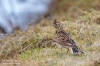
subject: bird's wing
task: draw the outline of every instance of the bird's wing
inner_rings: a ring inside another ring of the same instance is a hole
[[[68,35],[70,34],[67,34],[64,30],[63,32],[66,38],[65,41],[67,41],[72,44],[75,44],[75,41]]]
[[[75,44],[74,40],[72,40],[68,34],[64,31],[60,31],[58,34],[58,40],[57,38],[58,42],[62,42],[62,44],[67,45],[69,45],[70,46]]]

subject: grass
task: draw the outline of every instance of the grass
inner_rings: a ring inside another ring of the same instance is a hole
[[[55,32],[55,30],[52,24],[53,20],[42,19],[41,23],[40,23],[33,27],[32,26],[28,27],[27,31],[26,32],[22,31],[17,31],[17,30],[12,34],[5,37],[1,39],[0,40],[0,59],[6,60],[4,58],[8,59],[7,60],[11,59],[12,61],[10,62],[15,63],[14,60],[17,60],[20,64],[22,66],[26,66],[28,65],[33,66],[31,65],[40,66],[99,66],[100,64],[100,39],[100,11],[96,10],[97,8],[94,7],[98,6],[100,5],[96,5],[98,3],[98,0],[92,1],[94,0],[80,0],[74,1],[76,2],[70,0],[67,8],[60,8],[61,7],[64,5],[68,5],[65,3],[66,4],[61,4],[66,1],[64,0],[59,4],[58,3],[59,8],[54,16],[53,18],[55,18],[59,20],[63,24],[64,28],[65,31],[69,33],[72,38],[73,39],[74,39],[78,46],[83,50],[84,50],[85,54],[75,55],[77,54],[71,54],[71,52],[68,52],[67,54],[67,50],[66,48],[62,48],[62,49],[58,47],[55,42],[52,41],[52,38]],[[20,53],[18,52],[20,51],[28,45],[29,45],[32,44],[31,46]],[[73,12],[75,8],[76,9],[77,9],[75,12]],[[86,10],[84,10],[84,8],[89,8]],[[91,2],[89,5],[88,2]],[[96,4],[94,5],[92,4]],[[78,9],[76,8],[80,8]],[[74,15],[74,19],[73,17]],[[11,65],[13,66],[13,64]],[[68,10],[65,10],[66,9]],[[59,10],[61,11],[58,11]],[[58,14],[59,13],[61,14]]]
[[[34,48],[32,48],[28,50],[27,50],[19,55],[18,58],[25,60],[26,60],[30,59],[36,61],[34,62],[38,63],[39,66],[43,65],[42,64],[46,66],[54,66],[52,65],[60,66],[65,65],[63,66],[69,65],[73,66],[77,65],[75,66],[80,66],[85,64],[89,65],[87,64],[93,63],[91,62],[95,59],[96,59],[95,56],[99,56],[100,55],[99,51],[100,51],[99,39],[100,35],[99,29],[100,29],[99,25],[95,23],[90,23],[92,24],[85,25],[85,23],[79,23],[78,21],[74,22],[71,22],[66,20],[62,22],[64,25],[66,32],[68,32],[70,35],[76,42],[79,47],[87,53],[84,55],[79,55],[79,56],[71,54],[70,52],[68,53],[67,54],[67,49],[64,48],[60,49],[59,50],[58,46],[51,47],[37,48],[32,49]],[[49,38],[53,38],[52,37],[54,33],[55,32],[53,27],[51,26],[52,27],[48,26],[46,26],[44,27],[42,29],[40,28],[37,28],[42,30],[40,32],[39,30],[39,35],[37,31],[38,36],[33,39],[36,39],[41,37],[41,36],[45,38],[48,37],[49,35]],[[45,29],[48,28],[48,30]],[[43,22],[45,22],[44,20]],[[43,24],[42,22],[41,24]],[[47,36],[45,37],[43,36]],[[44,44],[43,42],[42,44]],[[45,31],[45,34],[44,33]],[[92,61],[91,60],[92,58]]]
[[[64,21],[61,20],[62,18],[57,17],[57,19],[60,19],[64,27],[64,30],[69,33],[72,38],[73,39],[74,39],[77,44],[81,49],[85,51],[85,54],[81,55],[77,55],[69,53],[67,53],[67,49],[66,48],[62,48],[62,49],[57,46],[53,41],[52,43],[52,36],[54,35],[55,31],[54,27],[52,25],[52,20],[41,20],[43,21],[39,24],[38,24],[33,28],[34,27],[29,27],[27,31],[28,32],[21,32],[17,31],[11,35],[7,36],[6,38],[2,39],[2,43],[6,40],[8,47],[12,46],[11,47],[10,49],[6,47],[5,47],[6,49],[5,50],[9,49],[10,50],[2,53],[4,53],[9,52],[13,50],[16,50],[10,53],[11,57],[13,53],[13,52],[18,51],[22,49],[27,46],[27,45],[32,44],[31,47],[30,47],[19,54],[18,53],[16,59],[20,61],[21,65],[30,64],[34,63],[35,64],[38,66],[55,66],[64,66],[68,65],[75,66],[89,66],[91,63],[92,65],[96,64],[97,61],[95,61],[99,58],[100,52],[99,54],[100,49],[99,46],[100,48],[99,42],[100,44],[99,36],[100,38],[100,34],[99,30],[100,28],[98,23],[96,23],[96,17],[94,20],[88,21],[90,18],[86,16],[89,14],[92,14],[92,12],[87,14],[82,16],[81,17],[79,22],[79,18],[75,20],[67,20],[66,17]],[[82,18],[81,20],[82,17],[86,17],[88,18],[84,18],[84,22],[81,22]],[[94,17],[94,15],[91,15],[91,18],[95,18]],[[8,54],[7,58],[9,56]],[[17,32],[17,37],[16,35]],[[31,61],[33,62],[28,62]],[[91,23],[88,23],[89,22]],[[8,44],[9,43],[11,44]],[[14,49],[11,49],[12,48]],[[27,63],[24,63],[25,62]]]
[[[64,65],[65,66],[67,65],[76,66],[74,65],[79,66],[85,66],[83,65],[88,66],[90,63],[91,65],[96,58],[97,60],[97,56],[98,58],[100,54],[99,52],[100,50],[99,46],[100,48],[99,41],[100,43],[99,39],[100,35],[99,29],[100,29],[99,25],[95,22],[93,22],[90,24],[85,25],[87,24],[83,22],[81,23],[80,24],[78,20],[72,21],[64,20],[66,21],[62,21],[63,24],[65,28],[65,31],[69,33],[70,35],[76,42],[79,47],[87,53],[84,55],[76,55],[69,53],[71,52],[67,53],[67,49],[64,48],[60,49],[57,45],[55,46],[54,44],[54,47],[49,46],[49,47],[36,48],[32,48],[27,50],[24,52],[20,54],[19,54],[18,58],[21,59],[26,60],[30,60],[30,59],[35,61],[39,66],[43,65],[46,66],[60,66]],[[44,40],[44,38],[48,38],[51,39],[54,34],[55,30],[53,27],[51,23],[47,24],[44,28],[43,26],[42,29],[37,26],[42,26],[46,23],[45,21],[47,20],[43,20],[40,25],[39,23],[35,28],[37,28],[36,30],[38,29],[39,30],[41,29],[41,31],[37,32],[35,37],[34,39],[38,40],[36,41]],[[49,40],[44,41],[46,42],[41,43],[42,45],[49,41]],[[51,45],[56,43],[52,42]],[[80,16],[82,17],[86,16],[84,15],[85,16]],[[86,19],[88,20],[89,18]],[[85,21],[87,22],[89,21]],[[92,16],[93,18],[93,15]]]

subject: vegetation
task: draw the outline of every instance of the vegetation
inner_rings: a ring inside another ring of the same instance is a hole
[[[29,26],[31,27],[28,27],[27,31],[16,31],[12,34],[0,39],[0,59],[5,59],[9,60],[10,59],[12,63],[16,61],[13,61],[16,59],[18,63],[22,66],[32,65],[37,66],[68,66],[66,65],[75,66],[99,66],[100,64],[100,10],[99,0],[74,0],[76,1],[70,0],[62,0],[61,2],[57,2],[57,5],[54,10],[56,10],[54,15],[53,18],[55,18],[62,22],[62,23],[64,26],[64,30],[69,33],[71,37],[75,40],[77,44],[81,49],[85,51],[85,54],[79,55],[72,54],[70,53],[71,52],[67,53],[67,49],[63,48],[62,49],[58,47],[55,42],[52,41],[52,37],[54,34],[55,30],[53,26],[52,25],[53,20],[45,19],[42,20],[41,23],[37,24],[35,27]],[[26,49],[23,49],[28,46],[28,45],[30,46]],[[65,6],[67,7],[62,7]],[[3,60],[2,62],[4,62]],[[1,64],[2,66],[2,63]]]

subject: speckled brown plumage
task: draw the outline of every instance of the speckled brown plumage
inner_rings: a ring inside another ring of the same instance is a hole
[[[83,52],[76,46],[76,44],[73,39],[72,40],[68,33],[63,30],[63,27],[61,23],[56,20],[54,20],[53,24],[56,29],[56,31],[53,37],[53,40],[62,46],[68,48],[72,48],[73,53]]]

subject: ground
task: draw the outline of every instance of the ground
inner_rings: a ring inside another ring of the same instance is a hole
[[[17,65],[22,66],[26,66],[28,65],[33,66],[31,65],[38,66],[99,66],[100,64],[100,27],[100,12],[97,7],[96,9],[95,7],[99,6],[98,4],[97,6],[98,0],[97,0],[93,3],[92,1],[91,4],[97,3],[95,4],[97,5],[92,5],[92,6],[88,4],[88,7],[84,6],[84,2],[86,6],[87,5],[87,1],[91,2],[89,1],[91,0],[87,0],[86,2],[82,0],[78,0],[79,2],[75,1],[77,2],[73,4],[75,7],[70,7],[67,11],[62,13],[60,11],[55,14],[54,14],[53,18],[57,19],[58,20],[63,24],[64,28],[65,31],[74,39],[77,44],[85,53],[86,54],[75,55],[77,54],[73,54],[69,51],[67,54],[67,49],[65,48],[59,48],[57,44],[56,46],[56,43],[52,41],[52,38],[55,32],[55,29],[52,24],[53,20],[54,19],[43,19],[40,23],[33,27],[33,26],[28,27],[27,31],[20,31],[18,30],[16,31],[12,34],[5,37],[1,39],[0,40],[2,47],[1,46],[2,51],[0,51],[0,59],[3,58],[3,60],[1,64],[6,65],[12,66],[16,64]],[[89,8],[86,10],[82,10],[81,8]],[[75,13],[73,12],[76,7],[76,12]],[[28,45],[30,46],[26,49],[23,49],[28,46]],[[81,7],[79,10],[77,7],[81,6]],[[8,62],[10,64],[7,64],[7,60]],[[80,4],[83,3],[83,5]],[[94,6],[93,7],[93,8],[90,7]],[[4,55],[7,54],[6,56]],[[10,53],[7,53],[8,52]]]

